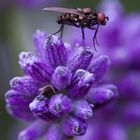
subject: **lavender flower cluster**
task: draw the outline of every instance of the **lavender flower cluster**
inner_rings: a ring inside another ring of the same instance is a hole
[[[110,60],[107,56],[103,55],[94,58],[92,49],[87,47],[85,48],[81,47],[73,49],[70,45],[64,45],[62,41],[58,36],[53,35],[48,38],[46,33],[38,30],[34,36],[35,54],[28,52],[21,52],[19,56],[19,64],[23,71],[25,75],[21,77],[17,77],[13,78],[10,82],[11,89],[7,92],[5,96],[7,105],[7,109],[10,114],[15,117],[24,120],[32,122],[30,126],[24,130],[19,134],[19,140],[33,140],[39,137],[49,140],[63,140],[71,138],[74,136],[84,135],[86,132],[88,126],[87,122],[93,115],[94,110],[100,107],[109,102],[117,96],[117,90],[116,86],[102,82],[102,79],[107,70],[110,65]]]

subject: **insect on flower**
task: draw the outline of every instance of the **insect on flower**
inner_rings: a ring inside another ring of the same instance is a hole
[[[102,12],[95,12],[97,11],[91,8],[83,8],[71,9],[67,8],[53,7],[50,7],[42,9],[44,10],[58,12],[63,13],[65,14],[60,15],[57,20],[58,24],[61,24],[61,26],[59,30],[52,35],[59,33],[60,31],[61,33],[61,38],[63,34],[64,25],[69,25],[74,26],[80,28],[81,28],[82,34],[83,44],[85,44],[85,39],[84,28],[89,28],[87,29],[95,30],[95,32],[93,38],[93,44],[96,51],[95,44],[95,40],[98,45],[98,43],[96,37],[98,30],[99,26],[102,25],[106,25],[106,20],[110,19]]]

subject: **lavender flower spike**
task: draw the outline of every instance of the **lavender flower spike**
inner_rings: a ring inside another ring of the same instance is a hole
[[[72,137],[85,134],[88,126],[87,122],[92,116],[94,111],[92,107],[96,105],[97,101],[101,104],[110,99],[114,95],[113,92],[115,86],[110,86],[103,82],[102,85],[97,81],[101,80],[107,69],[109,65],[109,59],[105,56],[101,56],[93,60],[93,51],[90,49],[81,47],[75,52],[72,47],[68,49],[72,51],[67,50],[67,48],[59,37],[54,35],[47,38],[46,32],[37,31],[34,37],[35,46],[36,50],[36,55],[29,52],[24,52],[20,53],[19,58],[19,63],[24,72],[24,76],[18,77],[13,78],[10,82],[11,90],[8,91],[5,96],[7,105],[7,109],[10,114],[15,117],[28,121],[37,120],[33,123],[26,129],[20,133],[19,138],[21,140],[34,140],[41,137],[48,140],[67,140],[68,137]],[[91,103],[87,97],[97,97],[92,100],[96,100],[96,103],[95,101]],[[99,89],[104,92],[95,92],[95,89]],[[94,67],[89,67],[91,61]],[[105,91],[109,91],[109,99],[107,96],[108,92]],[[50,132],[54,130],[54,133]]]

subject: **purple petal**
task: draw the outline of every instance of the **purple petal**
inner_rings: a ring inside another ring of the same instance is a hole
[[[22,119],[29,121],[33,120],[34,118],[33,114],[32,113],[29,108],[29,104],[32,100],[32,97],[29,96],[24,94],[25,93],[21,93],[15,90],[9,90],[5,95],[7,105],[7,109],[8,111],[11,115],[16,117]]]
[[[78,70],[77,70],[72,79],[71,89],[70,90],[69,94],[74,97],[81,97],[85,96],[88,92],[88,91],[93,83],[95,79],[94,75],[91,73],[87,71],[80,69]]]
[[[114,96],[114,94],[110,89],[100,88],[94,88],[90,89],[90,90],[86,98],[88,101],[89,102],[93,104],[101,104],[107,102],[113,98],[116,94]]]
[[[6,108],[8,112],[10,115],[19,119],[21,119],[27,121],[31,121],[35,120],[35,118],[31,111],[29,110],[30,109],[24,106],[22,107],[18,105],[12,105],[7,103]]]
[[[25,77],[16,77],[11,80],[10,79],[10,84],[11,88],[12,88],[20,92],[22,92],[26,95],[34,97],[39,93],[39,86],[40,88],[39,82],[38,84],[35,80],[28,76],[23,76]]]
[[[71,110],[72,104],[71,99],[67,96],[62,94],[59,94],[52,96],[49,103],[49,109],[52,114],[58,117],[60,117],[65,114],[69,113]]]
[[[17,105],[25,106],[23,105],[27,106],[25,105],[29,106],[28,105],[32,100],[34,97],[29,96],[25,94],[15,90],[10,90],[5,94],[6,102],[12,105],[16,105],[19,106]]]
[[[105,84],[98,87],[103,88],[111,90],[113,93],[113,97],[117,97],[118,95],[118,90],[117,86],[116,86],[112,84]]]
[[[101,80],[105,74],[109,67],[111,63],[109,58],[107,56],[103,55],[99,57],[94,60],[90,68],[89,67],[89,71],[95,74],[95,81],[97,82]]]
[[[73,136],[84,135],[86,131],[87,127],[87,123],[84,121],[80,119],[72,117],[69,117],[65,119],[63,123],[63,129],[64,133],[68,136]]]
[[[69,84],[70,86],[71,80],[72,75],[70,70],[66,67],[62,66],[58,66],[55,70],[54,74],[52,76],[51,82],[53,86],[59,90],[65,89]]]
[[[91,116],[92,118],[93,112],[91,106],[89,105],[87,101],[83,100],[77,100],[79,101],[75,101],[73,104],[72,112],[74,115],[75,116],[83,120],[86,120],[90,118]]]
[[[42,119],[43,120],[47,121],[51,120],[55,118],[50,112],[48,107],[49,101],[49,99],[48,99],[42,95],[38,95],[33,101],[34,102],[31,102],[29,106],[31,111],[35,114],[34,115]]]
[[[20,58],[19,63],[21,67],[27,75],[30,75],[34,79],[40,82],[45,83],[49,82],[51,78],[52,72],[53,74],[53,69],[47,64],[46,63],[46,62],[42,60],[37,58],[29,53],[25,52],[21,52],[23,53],[20,53],[19,58]]]
[[[79,49],[75,55],[74,53],[74,55],[69,61],[67,64],[68,68],[73,72],[74,72],[78,69],[87,69],[88,65],[89,65],[91,60],[93,56],[93,54],[92,50],[88,48],[85,49],[81,48],[83,49]]]
[[[44,47],[46,48],[44,48],[46,56],[45,56],[47,61],[48,61],[51,66],[55,68],[56,67],[62,65],[60,66],[65,66],[67,61],[67,55],[65,47],[62,41],[58,36],[53,35],[49,37],[48,37],[46,41],[46,45]]]
[[[18,139],[21,140],[35,140],[39,137],[43,136],[47,130],[48,124],[40,120],[36,121],[33,123],[27,128],[21,132],[20,133]]]

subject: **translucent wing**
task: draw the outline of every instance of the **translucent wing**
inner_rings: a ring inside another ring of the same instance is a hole
[[[43,10],[56,12],[63,13],[67,13],[79,15],[83,16],[85,15],[81,13],[76,9],[65,8],[55,7],[46,7],[48,8],[43,8]]]

